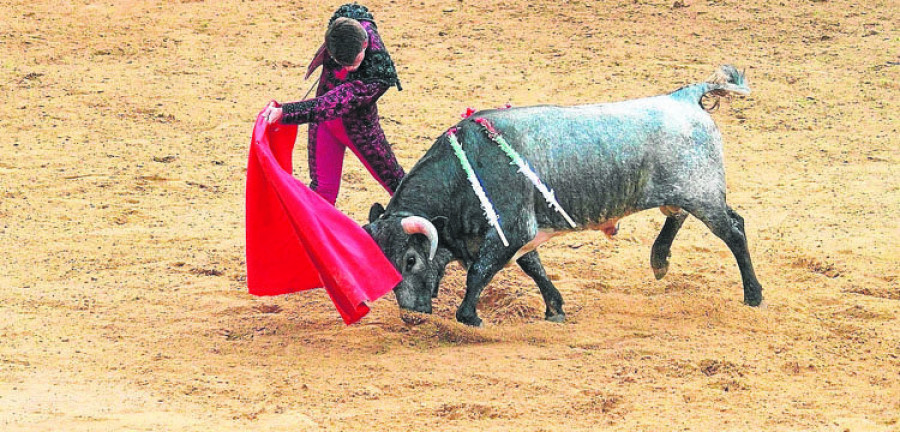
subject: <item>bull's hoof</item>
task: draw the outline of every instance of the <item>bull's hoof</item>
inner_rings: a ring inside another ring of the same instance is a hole
[[[669,265],[668,260],[670,253],[669,251],[662,251],[654,249],[651,254],[651,266],[653,270],[655,276],[657,280],[661,280],[667,273]]]
[[[665,265],[661,267],[653,267],[653,272],[657,280],[661,280],[667,273],[668,269],[668,264]]]
[[[757,307],[761,305],[763,300],[762,296],[746,297],[745,295],[744,303],[749,306],[753,307]]]
[[[565,313],[561,312],[554,314],[547,314],[545,317],[546,320],[552,322],[557,323],[561,323],[565,322],[566,317]]]
[[[476,315],[468,316],[457,313],[456,317],[457,321],[468,326],[475,327],[482,327],[482,320]]]
[[[744,293],[744,305],[756,307],[762,304],[762,288],[757,288],[750,291]]]
[[[400,315],[401,319],[405,324],[412,325],[420,325],[424,323],[428,318],[427,314],[410,311],[404,310],[401,309]]]

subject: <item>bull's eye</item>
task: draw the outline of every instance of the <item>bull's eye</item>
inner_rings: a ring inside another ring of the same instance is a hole
[[[409,256],[406,261],[406,270],[410,270],[415,266],[416,262],[416,257],[414,256]]]

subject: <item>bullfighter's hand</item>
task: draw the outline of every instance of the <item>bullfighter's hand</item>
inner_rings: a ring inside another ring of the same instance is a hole
[[[278,122],[282,116],[282,109],[279,107],[274,107],[271,103],[263,113],[266,119],[268,124],[272,124]]]

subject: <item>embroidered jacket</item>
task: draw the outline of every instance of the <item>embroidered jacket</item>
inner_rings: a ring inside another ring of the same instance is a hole
[[[346,73],[341,65],[326,54],[323,62],[320,82],[314,99],[284,104],[281,122],[287,124],[300,124],[309,123],[308,159],[311,173],[316,173],[316,142],[318,123],[340,118],[352,143],[364,157],[382,183],[392,194],[405,174],[396,160],[381,127],[376,102],[387,90],[394,86],[402,90],[394,65],[377,30],[377,25],[366,7],[355,4],[348,4],[340,7],[330,19],[329,24],[340,16],[358,20],[368,34],[368,44],[363,61],[356,71]],[[313,174],[311,188],[316,189],[317,180]]]
[[[377,26],[371,14],[365,6],[354,4],[348,4],[340,7],[330,19],[329,24],[339,17],[345,17],[358,20],[369,36],[369,43],[363,61],[357,70],[342,75],[343,67],[328,55],[324,60],[322,74],[315,98],[303,101],[284,104],[282,122],[288,124],[316,123],[337,118],[345,118],[349,114],[372,114],[363,112],[368,105],[374,106],[375,102],[392,86],[397,86],[398,90],[402,90],[394,64],[377,31]]]

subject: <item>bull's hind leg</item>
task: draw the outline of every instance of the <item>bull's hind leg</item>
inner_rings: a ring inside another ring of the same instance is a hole
[[[744,293],[744,303],[751,306],[758,306],[762,301],[762,288],[756,277],[748,250],[743,218],[723,202],[721,206],[717,205],[713,207],[690,210],[691,214],[705,223],[715,235],[723,240],[735,256],[742,278]]]
[[[545,316],[546,320],[554,322],[565,322],[565,314],[562,309],[563,301],[560,293],[548,278],[536,250],[534,250],[524,255],[517,260],[518,265],[522,268],[525,273],[533,279],[539,288],[546,305],[546,309]]]
[[[678,208],[665,206],[659,208],[667,217],[663,227],[655,241],[652,247],[651,254],[651,266],[657,280],[662,279],[667,273],[669,264],[668,259],[671,255],[670,250],[673,240],[682,226],[688,215],[687,212]]]

